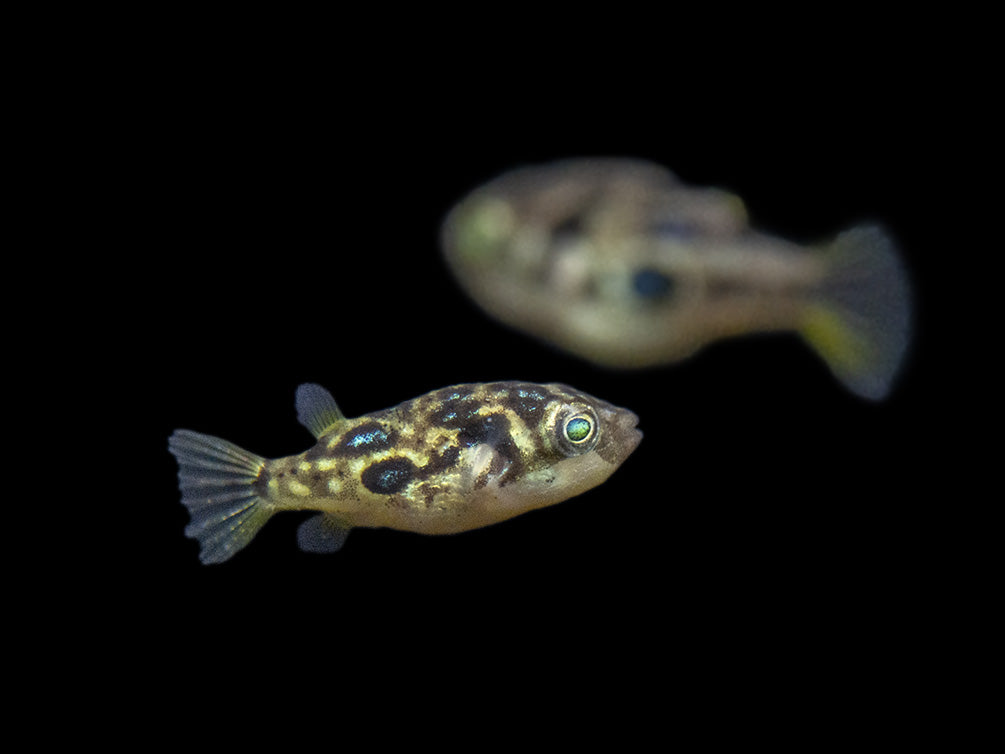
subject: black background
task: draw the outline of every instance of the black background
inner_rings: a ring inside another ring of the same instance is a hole
[[[108,245],[130,253],[108,264],[108,277],[127,280],[94,297],[104,397],[126,446],[112,461],[128,479],[105,504],[114,510],[92,558],[107,566],[98,591],[116,608],[111,637],[157,636],[157,650],[135,649],[141,671],[214,683],[300,673],[328,679],[362,666],[338,683],[373,684],[373,667],[387,680],[459,670],[471,680],[488,674],[537,687],[607,673],[606,694],[648,678],[685,687],[695,709],[722,703],[722,684],[753,701],[768,678],[788,688],[787,704],[825,679],[871,687],[870,704],[881,705],[888,685],[922,681],[928,670],[915,662],[929,594],[943,588],[942,552],[951,533],[934,534],[935,504],[928,494],[933,414],[943,412],[934,344],[942,326],[930,308],[939,246],[931,225],[942,204],[932,176],[952,169],[952,150],[940,149],[927,92],[899,66],[826,69],[793,78],[791,62],[752,73],[739,63],[637,78],[629,60],[617,72],[552,62],[483,76],[458,62],[416,73],[406,60],[375,74],[367,60],[342,61],[330,78],[298,74],[318,62],[306,56],[279,68],[222,58],[179,67],[177,50],[139,91],[122,92],[114,120],[99,122],[101,148],[87,162],[105,166],[115,188],[89,222],[109,229]],[[796,241],[817,242],[861,221],[881,221],[898,241],[915,287],[917,335],[893,394],[879,405],[849,395],[795,336],[754,337],[715,344],[684,363],[635,373],[607,372],[490,321],[454,286],[438,254],[437,233],[443,214],[471,188],[516,165],[580,155],[627,155],[663,162],[688,183],[726,187],[743,196],[755,226]],[[482,530],[441,538],[381,530],[354,530],[340,553],[322,558],[297,551],[298,514],[276,515],[245,550],[221,566],[200,566],[195,542],[188,539],[167,437],[177,426],[218,435],[269,458],[302,452],[313,440],[295,421],[293,390],[305,380],[327,385],[348,415],[367,413],[455,382],[505,380],[564,381],[638,413],[646,438],[608,482],[573,500]]]

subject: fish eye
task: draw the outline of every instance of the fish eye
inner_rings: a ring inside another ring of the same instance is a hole
[[[592,423],[589,419],[582,416],[576,416],[568,421],[565,426],[566,437],[571,441],[577,443],[585,441],[592,432],[593,427]]]
[[[672,294],[674,286],[673,278],[654,268],[645,267],[636,271],[632,279],[632,288],[638,297],[647,301],[655,302],[664,300]]]
[[[562,424],[561,435],[562,445],[569,454],[583,453],[591,449],[596,442],[598,435],[596,418],[589,413],[583,412],[577,412],[566,418]]]
[[[510,237],[513,231],[515,221],[512,210],[505,201],[485,199],[465,207],[459,212],[455,226],[458,250],[467,258],[477,260],[493,256]]]

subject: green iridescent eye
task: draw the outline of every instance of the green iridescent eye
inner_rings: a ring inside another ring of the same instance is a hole
[[[556,449],[567,456],[576,456],[591,452],[600,438],[601,426],[596,413],[588,407],[566,405],[559,408],[555,423],[552,430]]]
[[[582,416],[575,416],[566,422],[565,427],[565,432],[567,439],[574,443],[581,443],[589,439],[593,432],[593,423],[589,418]]]

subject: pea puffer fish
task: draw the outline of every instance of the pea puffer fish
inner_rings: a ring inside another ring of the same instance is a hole
[[[328,391],[313,383],[301,385],[296,392],[297,419],[317,438],[317,445],[299,455],[267,460],[220,439],[180,428],[169,439],[169,449],[178,462],[182,501],[191,515],[186,534],[200,542],[200,559],[207,564],[225,561],[246,545],[273,514],[285,510],[321,511],[298,528],[298,543],[307,552],[338,551],[352,527],[385,527],[427,534],[456,533],[485,526],[571,498],[605,481],[636,448],[642,437],[635,414],[562,384],[511,382],[462,384],[440,389],[390,408],[354,418],[345,417]]]
[[[625,368],[644,367],[683,360],[706,344],[730,336],[769,331],[794,331],[802,335],[849,390],[871,400],[884,398],[903,359],[909,338],[909,285],[891,240],[878,227],[864,226],[845,231],[829,244],[807,248],[750,229],[742,199],[724,190],[686,186],[667,169],[647,161],[616,158],[586,158],[515,169],[473,191],[450,211],[440,232],[444,254],[457,280],[478,305],[500,320],[600,365]]]

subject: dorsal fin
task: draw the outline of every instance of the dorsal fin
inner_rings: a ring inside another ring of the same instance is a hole
[[[296,393],[296,407],[298,421],[312,433],[316,439],[320,437],[346,418],[339,408],[330,392],[320,385],[313,383],[305,383],[298,386]]]

